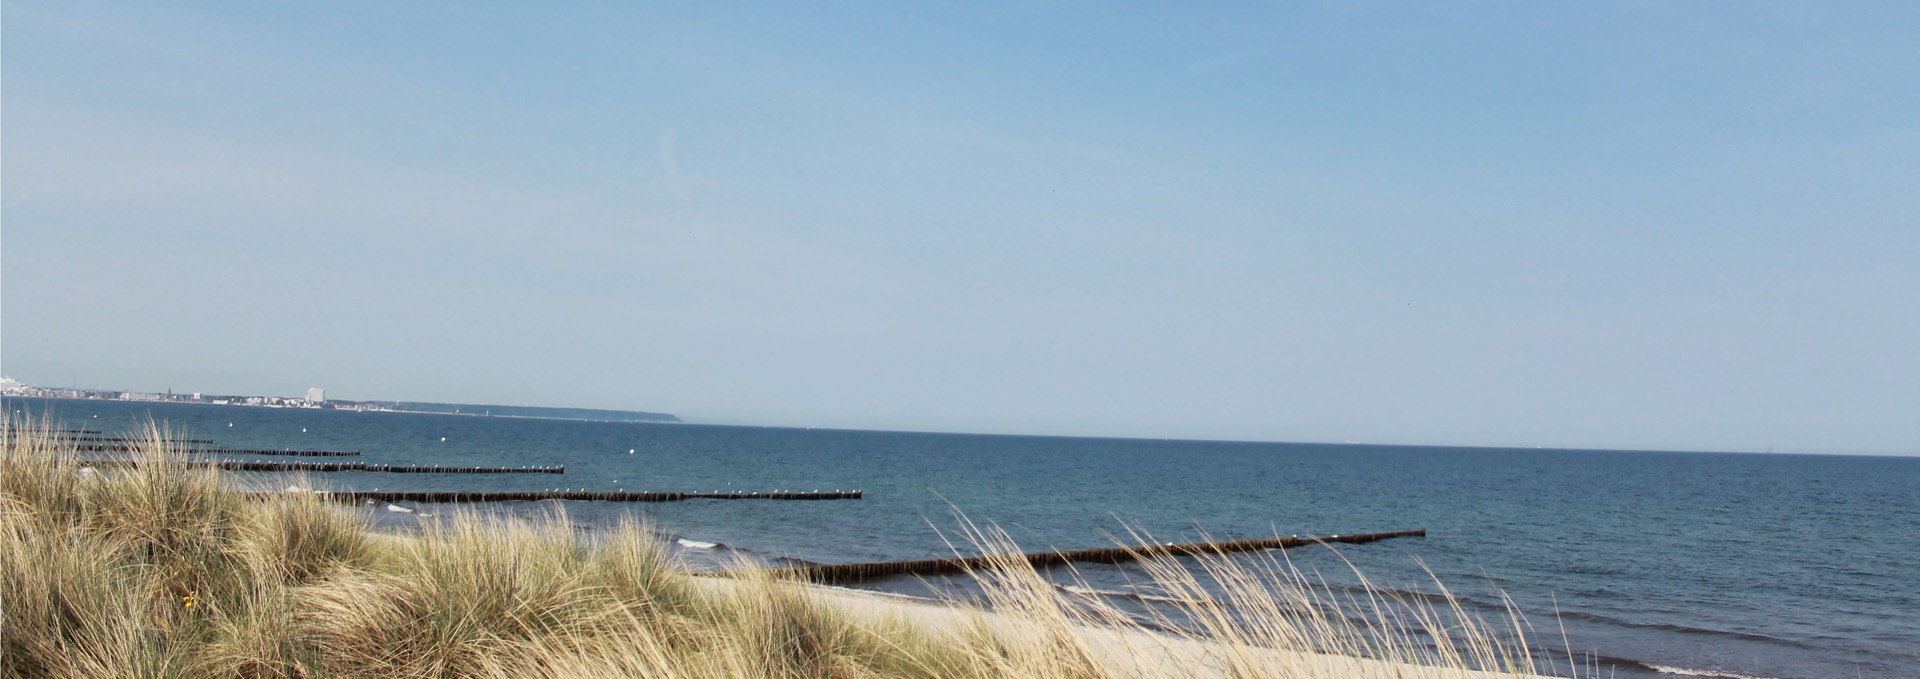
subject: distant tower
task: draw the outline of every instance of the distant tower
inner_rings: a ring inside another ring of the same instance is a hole
[[[325,392],[323,388],[317,387],[310,387],[306,393],[306,401],[317,404],[326,402]]]

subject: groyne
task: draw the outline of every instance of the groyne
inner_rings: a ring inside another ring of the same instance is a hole
[[[334,457],[343,456],[360,456],[362,451],[354,450],[311,450],[257,449],[211,448],[202,449],[186,449],[180,452],[195,453],[224,454],[270,456]]]
[[[142,437],[126,435],[98,435],[56,434],[57,438],[65,441],[87,443],[127,445],[137,445],[145,443],[148,439]],[[167,442],[173,444],[212,444],[216,442],[208,439],[174,438],[167,438]]]
[[[565,474],[565,466],[480,467],[393,465],[358,463],[276,462],[221,460],[217,461],[191,461],[180,463],[192,468],[211,467],[229,471],[283,472],[357,472],[402,473],[480,474],[513,473],[532,473]],[[105,460],[84,460],[83,464],[93,466],[138,466],[138,459],[109,459]]]
[[[456,503],[561,500],[621,502],[672,502],[699,499],[732,500],[855,500],[863,498],[863,490],[798,492],[784,491],[762,492],[723,492],[701,493],[662,491],[596,491],[552,490],[520,492],[404,491],[313,491],[326,499],[344,502],[374,501],[379,502]],[[263,499],[284,495],[280,493],[249,493],[250,498]]]
[[[1283,549],[1323,543],[1364,543],[1399,537],[1425,537],[1425,528],[1397,532],[1339,535],[1320,537],[1289,537],[1112,548],[904,561],[815,565],[770,569],[778,577],[790,577],[826,584],[843,584],[896,575],[939,575],[991,569],[1015,561],[1023,561],[1037,568],[1056,566],[1078,561],[1116,563],[1174,556],[1200,556],[1272,549]]]
[[[362,451],[325,450],[255,449],[243,448],[174,448],[171,452],[202,454],[224,454],[274,456],[302,456],[313,457],[336,456],[360,456]],[[74,449],[81,452],[133,452],[146,449],[140,445],[83,443],[75,445]]]

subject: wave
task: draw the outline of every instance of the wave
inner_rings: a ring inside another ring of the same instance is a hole
[[[663,543],[669,544],[684,550],[708,551],[721,550],[732,553],[747,553],[751,551],[722,542],[695,539],[685,535],[663,530],[656,529],[653,534],[656,539]]]
[[[1327,588],[1345,595],[1377,595],[1432,604],[1449,604],[1456,602],[1467,605],[1491,608],[1499,608],[1495,603],[1457,592],[1451,596],[1408,589],[1401,589],[1385,587],[1370,587],[1346,584],[1329,584]]]
[[[1087,596],[1102,596],[1129,597],[1132,593],[1112,590],[1104,590],[1073,585],[1056,585],[1055,586],[1065,592]]]
[[[1135,591],[1106,590],[1075,585],[1062,585],[1056,584],[1055,586],[1063,591],[1083,596],[1093,596],[1131,599],[1145,601],[1165,603],[1185,603],[1184,599]]]
[[[1572,610],[1561,610],[1558,614],[1561,618],[1581,620],[1628,628],[1653,630],[1681,634],[1711,636],[1774,644],[1798,648],[1814,648],[1805,642],[1755,633],[1693,627],[1670,623],[1650,623],[1634,622],[1596,613]]]
[[[1713,670],[1702,670],[1676,667],[1647,663],[1636,663],[1656,672],[1673,676],[1704,677],[1714,679],[1775,679],[1761,675],[1749,675]]]
[[[1579,665],[1601,668],[1604,673],[1596,676],[1608,676],[1623,669],[1629,669],[1637,673],[1648,673],[1687,677],[1701,677],[1709,679],[1778,679],[1765,675],[1741,674],[1723,670],[1708,670],[1665,665],[1635,659],[1584,652],[1570,651],[1550,645],[1544,645],[1534,649],[1535,656],[1550,661],[1556,669],[1564,663],[1569,655],[1574,656]],[[1605,668],[1612,668],[1612,673],[1605,673]]]

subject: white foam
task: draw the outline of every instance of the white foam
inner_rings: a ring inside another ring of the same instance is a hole
[[[1086,596],[1129,596],[1129,593],[1107,590],[1103,590],[1073,585],[1057,585],[1058,588],[1066,592]]]
[[[676,543],[686,548],[707,550],[717,547],[719,543],[692,540],[685,538],[677,538]]]
[[[414,513],[414,510],[391,504],[386,505],[386,510],[390,512],[409,513]]]
[[[1157,594],[1152,594],[1135,591],[1124,591],[1108,590],[1070,585],[1055,585],[1060,589],[1069,593],[1085,596],[1115,597],[1135,599],[1144,601],[1179,604],[1187,602],[1179,598]]]
[[[1746,675],[1722,671],[1702,670],[1674,667],[1647,663],[1646,665],[1660,673],[1678,676],[1701,677],[1716,679],[1774,679],[1759,675]]]
[[[1151,592],[1143,591],[1136,586],[1132,595],[1144,601],[1181,604],[1188,603],[1188,601],[1168,594],[1163,592]]]

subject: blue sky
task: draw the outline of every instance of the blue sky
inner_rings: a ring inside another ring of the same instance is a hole
[[[1920,6],[1909,3],[1291,3],[1157,9],[1111,3],[690,5],[467,3],[7,3],[0,7],[4,174],[0,176],[0,368],[27,383],[295,395],[316,384],[337,396],[663,410],[707,422],[1030,433],[1371,442],[1920,453],[1920,124]]]

